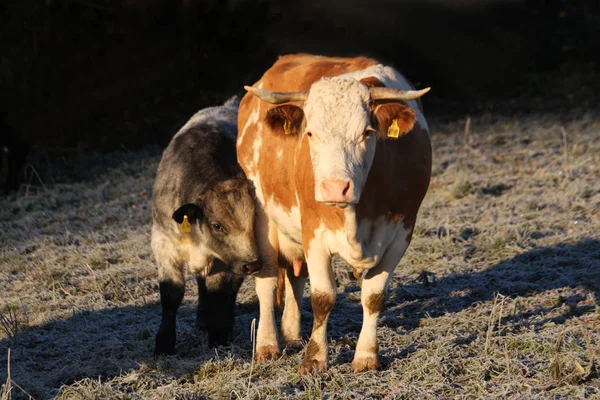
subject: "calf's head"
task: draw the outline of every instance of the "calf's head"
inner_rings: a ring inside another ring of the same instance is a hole
[[[376,86],[381,84],[377,79],[370,77],[359,81],[350,78],[335,77],[324,78],[314,83],[307,91],[283,93],[245,86],[247,90],[263,100],[275,104],[283,104],[269,110],[265,115],[265,122],[275,134],[292,135],[302,138],[307,137],[315,182],[315,197],[316,201],[341,207],[358,203],[374,158],[377,140],[394,140],[411,130],[415,122],[415,112],[401,100],[412,100],[418,98],[427,92],[429,88],[418,91],[406,91]],[[300,106],[285,104],[290,102],[299,102]]]
[[[173,213],[173,219],[181,225],[186,219],[191,225],[190,230],[201,237],[203,243],[212,255],[233,267],[233,272],[239,275],[256,273],[261,269],[262,265],[257,247],[255,242],[254,229],[255,206],[252,183],[245,179],[232,179],[215,184],[204,192],[196,202],[183,205]]]

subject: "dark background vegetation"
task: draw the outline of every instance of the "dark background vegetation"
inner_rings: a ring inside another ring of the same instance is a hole
[[[242,85],[252,83],[282,54],[301,51],[333,55],[370,55],[397,66],[419,87],[433,86],[424,103],[431,118],[463,118],[469,112],[561,112],[574,106],[597,107],[597,100],[600,45],[600,1],[450,0],[302,0],[1,0],[0,7],[0,115],[3,121],[3,142],[8,142],[8,132],[13,132],[11,139],[32,144],[29,158],[53,160],[97,152],[134,149],[144,145],[164,146],[181,123],[198,109],[221,102],[233,94],[242,94]]]

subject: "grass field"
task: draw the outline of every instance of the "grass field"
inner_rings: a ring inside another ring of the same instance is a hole
[[[433,121],[434,166],[430,190],[422,206],[413,241],[395,274],[378,330],[382,371],[353,375],[349,366],[362,321],[359,286],[343,263],[337,261],[338,298],[329,322],[330,370],[325,374],[303,378],[298,373],[303,353],[288,348],[281,359],[263,364],[252,363],[251,323],[258,315],[257,299],[250,279],[242,286],[232,346],[209,350],[205,334],[194,331],[196,284],[189,276],[188,290],[178,318],[178,356],[152,358],[154,338],[160,319],[157,275],[149,245],[151,188],[160,156],[148,151],[111,155],[111,167],[96,168],[87,179],[47,186],[35,181],[16,196],[0,199],[0,378],[6,381],[0,398],[117,399],[279,399],[360,399],[509,398],[513,399],[600,398],[600,115],[575,111],[565,116],[552,114],[516,117],[482,114],[467,124],[464,118],[453,122]],[[308,337],[311,325],[310,301],[304,299],[303,332]]]

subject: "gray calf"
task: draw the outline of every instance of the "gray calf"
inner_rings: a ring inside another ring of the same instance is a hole
[[[174,354],[176,339],[176,312],[184,296],[186,268],[197,277],[199,297],[197,316],[197,326],[208,331],[209,346],[225,344],[233,326],[235,301],[243,276],[259,271],[262,265],[254,239],[254,221],[255,209],[252,183],[248,181],[238,164],[235,149],[238,99],[231,99],[222,106],[207,108],[195,114],[173,138],[162,156],[153,190],[153,211],[152,248],[158,265],[162,311],[162,320],[156,339],[155,354]]]

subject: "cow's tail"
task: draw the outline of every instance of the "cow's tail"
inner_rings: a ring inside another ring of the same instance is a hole
[[[285,291],[285,281],[287,270],[285,264],[281,264],[278,268],[278,276],[276,292],[275,303],[276,308],[278,311],[282,311],[284,305]]]

